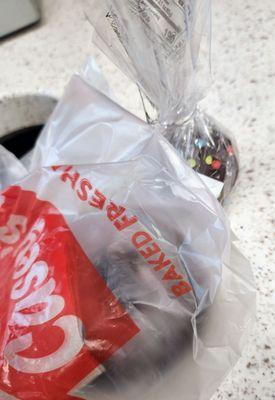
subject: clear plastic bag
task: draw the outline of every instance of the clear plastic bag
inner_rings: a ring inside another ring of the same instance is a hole
[[[197,104],[204,96],[209,83],[210,59],[211,0],[101,0],[83,0],[85,11],[96,32],[94,41],[127,75],[137,83],[141,91],[148,122],[159,125],[162,132],[194,170],[221,183],[218,197],[222,202],[234,186],[238,173],[238,163],[236,147],[230,136],[213,120],[199,111]]]
[[[237,360],[253,320],[255,296],[250,266],[231,243],[229,227],[221,206],[192,169],[188,167],[156,127],[148,125],[123,109],[97,89],[88,84],[87,78],[92,76],[94,66],[87,65],[84,76],[74,76],[61,100],[43,131],[28,161],[28,173],[2,192],[0,215],[0,395],[4,399],[39,400],[74,399],[101,400],[208,399]]]

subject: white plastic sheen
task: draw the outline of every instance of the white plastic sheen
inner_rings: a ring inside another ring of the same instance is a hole
[[[124,110],[102,92],[109,93],[105,86],[96,88],[90,85],[94,72],[95,64],[88,63],[83,70],[85,75],[75,75],[69,84],[64,95],[44,129],[28,162],[29,169],[27,177],[25,168],[4,151],[6,169],[1,171],[1,187],[16,183],[24,189],[35,191],[39,199],[50,201],[63,215],[82,248],[140,329],[139,333],[104,364],[98,378],[84,383],[71,392],[76,397],[89,400],[208,400],[238,359],[254,318],[255,300],[252,275],[249,264],[231,243],[229,227],[224,213],[219,203],[192,169],[185,164],[170,144],[158,131]],[[192,292],[179,297],[174,296],[160,275],[154,274],[137,252],[129,239],[132,227],[120,232],[108,221],[102,211],[94,209],[76,196],[69,178],[66,183],[60,181],[60,172],[52,170],[52,166],[70,166],[104,193],[108,199],[125,207],[130,214],[137,216],[140,229],[149,233],[172,261],[180,273],[187,278],[192,287]],[[39,365],[40,370],[47,371],[47,359],[44,364]],[[98,344],[85,342],[91,349]],[[26,337],[25,347],[29,345],[30,338]],[[33,372],[32,366],[20,361]],[[50,289],[43,296],[52,294]],[[74,351],[80,344],[75,342]]]
[[[5,149],[4,147],[0,145],[0,190],[2,190],[23,177],[27,174],[27,171],[20,161],[16,159],[16,157]]]

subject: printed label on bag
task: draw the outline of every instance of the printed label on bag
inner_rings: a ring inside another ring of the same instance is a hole
[[[106,218],[116,231],[121,232],[128,232],[131,243],[145,261],[150,269],[153,270],[156,276],[161,276],[162,281],[168,289],[173,298],[183,298],[186,296],[191,296],[195,300],[193,296],[194,295],[192,287],[187,276],[179,265],[175,265],[163,250],[160,243],[158,244],[154,237],[145,229],[144,225],[140,224],[139,219],[136,215],[132,215],[123,205],[116,203],[109,199],[106,194],[96,187],[93,182],[86,178],[81,176],[80,172],[73,166],[52,166],[51,169],[56,173],[63,185],[67,185],[71,187],[76,197],[82,202],[86,203],[91,209],[95,209],[104,213]]]
[[[101,366],[112,354],[124,345],[138,333],[139,329],[113,294],[83,251],[58,210],[49,202],[39,200],[34,192],[23,190],[19,187],[11,187],[2,194],[0,212],[0,389],[0,398],[37,399],[58,400],[75,398],[68,394],[81,383],[99,374]]]
[[[148,38],[154,43],[158,41],[166,51],[168,56],[171,51],[175,54],[180,55],[185,49],[187,37],[188,22],[191,18],[191,8],[188,1],[184,0],[129,0],[129,7],[131,11],[144,24],[144,30],[147,34]],[[119,21],[119,17],[112,9],[108,16],[111,19],[113,27],[123,43],[123,35],[122,27]]]

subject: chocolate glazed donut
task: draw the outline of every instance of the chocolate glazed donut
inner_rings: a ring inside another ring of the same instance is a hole
[[[192,314],[175,298],[169,298],[163,283],[159,281],[154,273],[149,270],[148,266],[139,254],[130,248],[124,241],[111,246],[96,266],[109,287],[125,308],[140,329],[140,333],[107,361],[104,365],[98,378],[85,387],[85,394],[90,393],[90,399],[124,398],[124,393],[135,395],[136,385],[139,381],[139,387],[149,387],[167,371],[180,358],[184,357],[184,350],[192,348],[192,342],[193,332],[191,322]],[[86,347],[92,347],[92,343],[86,337],[85,341]]]
[[[205,120],[205,128],[203,132],[200,127],[195,125],[193,136],[189,138],[190,142],[187,147],[183,146],[184,155],[188,163],[195,171],[214,179],[223,183],[223,188],[219,198],[222,203],[235,185],[239,171],[239,166],[236,145],[222,127],[214,120],[208,116],[204,116]]]

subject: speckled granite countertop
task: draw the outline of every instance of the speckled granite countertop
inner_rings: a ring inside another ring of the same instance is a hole
[[[274,274],[275,260],[275,101],[274,93],[275,81],[275,34],[275,0],[214,0],[213,77],[214,83],[209,95],[203,103],[206,110],[213,115],[235,134],[239,146],[241,162],[241,173],[235,190],[228,201],[226,208],[233,228],[240,240],[239,247],[250,260],[254,271],[258,293],[257,323],[241,359],[212,399],[262,400],[275,399],[275,278]],[[43,8],[43,21],[39,26],[10,39],[0,42],[0,135],[23,124],[40,123],[51,110],[53,103],[49,98],[59,97],[62,93],[64,86],[74,71],[78,70],[88,54],[93,54],[102,68],[121,103],[136,114],[142,115],[141,104],[135,87],[103,56],[91,44],[91,28],[85,20],[78,2],[74,0],[44,0],[42,4]],[[34,113],[24,110],[26,99],[20,97],[28,95],[28,102],[38,111]],[[7,102],[17,109],[16,118],[10,119]],[[50,96],[45,98],[33,97],[33,94]]]

